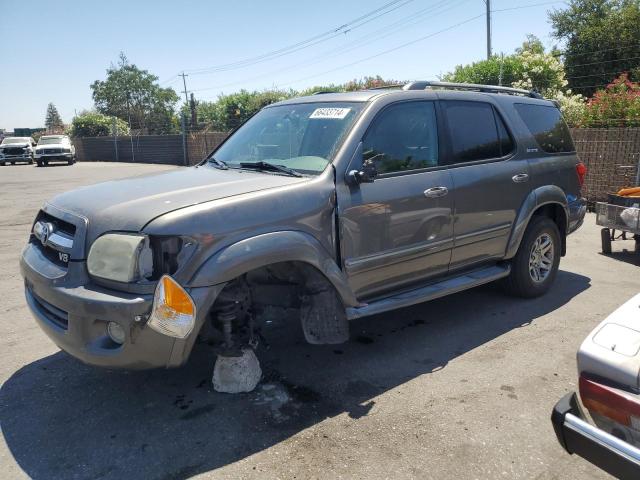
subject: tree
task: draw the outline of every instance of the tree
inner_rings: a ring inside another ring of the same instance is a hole
[[[125,135],[129,134],[129,129],[127,123],[116,117],[112,117],[96,112],[83,112],[74,118],[68,132],[71,137],[88,137],[118,135]],[[116,130],[114,133],[114,120]]]
[[[528,35],[526,41],[512,54],[504,56],[494,56],[489,59],[462,66],[457,66],[454,71],[443,76],[444,80],[453,82],[511,86],[511,87],[538,91],[546,98],[555,99],[560,103],[561,109],[566,120],[569,124],[575,124],[581,118],[584,107],[584,98],[580,95],[575,95],[568,87],[563,65],[557,53],[553,51],[547,53],[539,39],[532,35]]]
[[[565,41],[564,60],[565,69],[570,88],[586,96],[590,96],[598,89],[623,72],[631,72],[635,81],[640,80],[636,75],[640,73],[637,69],[640,59],[640,0],[570,0],[568,8],[561,10],[553,10],[549,15],[555,38]]]
[[[45,125],[48,133],[58,133],[62,132],[64,128],[64,124],[59,114],[57,109],[53,103],[48,103],[45,119]]]
[[[178,96],[172,88],[161,88],[157,83],[158,77],[129,63],[127,58],[122,52],[117,66],[112,65],[107,71],[107,77],[105,81],[97,80],[91,85],[93,99],[98,112],[105,115],[114,116],[130,123],[132,129],[147,133],[172,133],[176,130],[175,111],[175,105],[178,101]]]

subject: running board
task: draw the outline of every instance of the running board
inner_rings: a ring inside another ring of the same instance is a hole
[[[462,291],[503,278],[510,274],[511,268],[507,263],[471,271],[455,277],[445,279],[439,282],[395,295],[377,300],[359,307],[353,307],[347,308],[347,316],[349,320],[381,313],[428,301]]]

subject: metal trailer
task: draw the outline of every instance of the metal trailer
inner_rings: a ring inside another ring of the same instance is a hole
[[[635,241],[635,252],[640,254],[640,197],[623,197],[616,195],[609,195],[609,202],[596,202],[596,224],[602,226],[601,232],[602,252],[608,254],[612,252],[611,245],[612,241],[621,239],[625,240],[633,238]]]

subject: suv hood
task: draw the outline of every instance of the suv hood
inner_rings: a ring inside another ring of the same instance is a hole
[[[161,173],[105,182],[73,190],[54,197],[49,203],[56,207],[74,214],[84,216],[88,221],[88,238],[90,242],[103,232],[111,230],[128,231],[139,231],[152,220],[166,213],[197,204],[243,194],[307,181],[309,179],[232,169],[222,170],[207,166],[180,169]]]
[[[71,148],[71,145],[67,144],[59,143],[50,143],[46,144],[39,145],[35,146],[36,150],[52,148]]]
[[[31,144],[24,142],[26,143],[20,143],[2,144],[0,145],[0,149],[9,148],[18,148],[31,147]]]

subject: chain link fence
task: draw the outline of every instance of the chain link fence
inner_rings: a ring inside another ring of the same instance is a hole
[[[203,159],[228,136],[228,132],[187,131],[183,133],[170,135],[142,135],[107,137],[84,137],[74,139],[77,161],[100,161],[167,164],[176,165],[195,165]],[[573,128],[572,132],[579,158],[589,168],[582,193],[590,203],[607,200],[607,193],[613,193],[624,187],[638,185],[640,154],[640,128]]]
[[[587,166],[588,170],[583,189],[583,194],[590,204],[599,201],[607,201],[607,193],[614,193],[624,187],[639,185],[640,141],[640,128],[572,128],[572,134],[580,160]]]

